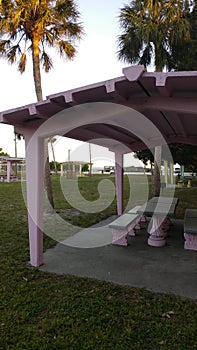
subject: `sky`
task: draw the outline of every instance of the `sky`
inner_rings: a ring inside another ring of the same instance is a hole
[[[42,72],[42,80],[43,94],[45,98],[51,94],[57,93],[75,88],[121,76],[123,68],[129,65],[117,60],[117,38],[121,32],[118,19],[120,12],[120,8],[129,1],[111,0],[101,0],[97,1],[87,0],[77,0],[78,8],[81,15],[81,21],[84,27],[85,34],[82,39],[77,45],[77,54],[74,60],[70,62],[62,59],[56,54],[52,53],[53,65],[53,69],[48,73]],[[6,60],[0,59],[0,74],[1,78],[0,91],[0,111],[18,107],[31,103],[36,102],[36,96],[34,90],[34,86],[31,61],[31,56],[25,72],[21,75],[17,69],[17,65],[10,65]],[[82,143],[58,137],[54,145],[56,160],[60,162],[67,161],[69,151],[71,160],[81,160],[77,158],[79,147],[85,149]],[[15,156],[14,139],[13,127],[0,124],[0,147],[11,156]],[[25,153],[24,141],[18,141],[17,146],[17,156],[24,157]],[[97,162],[101,161],[102,148],[99,151],[92,145],[92,157],[98,160]],[[112,152],[105,152],[103,163],[108,164],[114,161]],[[133,159],[130,155],[125,158],[125,165],[140,165],[141,163]],[[88,147],[86,152],[84,151],[87,156],[87,161],[89,156]]]

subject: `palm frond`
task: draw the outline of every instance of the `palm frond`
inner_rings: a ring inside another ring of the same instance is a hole
[[[6,52],[6,48],[7,40],[0,40],[0,53],[3,54]]]
[[[151,44],[152,43],[148,43],[144,48],[141,53],[139,63],[145,66],[147,66],[151,64],[152,56],[153,52],[153,48]]]
[[[26,59],[27,61],[26,53],[23,53],[21,56],[20,60],[19,61],[18,68],[21,74],[22,73],[25,71],[26,65]]]
[[[60,40],[57,44],[57,45],[59,49],[60,56],[65,55],[66,55],[66,57],[70,60],[74,58],[76,51],[76,50],[70,42],[62,40]]]
[[[61,20],[66,18],[67,21],[70,21],[72,18],[72,21],[77,22],[79,18],[79,13],[76,5],[73,0],[57,0],[54,9],[55,13],[56,11],[57,18],[61,19]]]
[[[17,53],[19,48],[18,45],[14,45],[16,46],[12,46],[8,51],[7,49],[6,55],[9,63],[13,64],[13,63],[17,61]]]
[[[52,47],[54,43],[54,38],[53,31],[49,30],[46,30],[43,36],[42,41],[42,45],[44,45],[42,46],[47,45]],[[57,34],[56,32],[56,36],[57,38]]]
[[[45,72],[49,72],[50,69],[53,68],[52,60],[51,59],[48,54],[44,51],[43,50],[41,57],[41,62],[45,71]]]
[[[119,37],[118,40],[118,48],[119,46],[118,57],[119,59],[132,64],[135,63],[139,63],[140,57],[140,53],[143,46],[143,42],[140,40],[139,36],[137,36],[135,32],[127,33],[129,34],[124,34]]]

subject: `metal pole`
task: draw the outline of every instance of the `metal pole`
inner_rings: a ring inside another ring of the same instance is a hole
[[[92,173],[92,158],[91,149],[91,145],[89,142],[89,158],[90,164],[89,175],[93,174]]]
[[[68,160],[70,163],[70,157],[71,149],[68,149]]]

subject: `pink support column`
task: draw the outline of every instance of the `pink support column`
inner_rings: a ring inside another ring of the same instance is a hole
[[[36,267],[42,265],[43,261],[43,204],[44,182],[44,140],[37,137],[32,137],[34,132],[30,130],[24,133],[25,138],[26,152],[26,165],[27,187],[27,196],[28,218],[29,233],[30,255],[30,264]]]
[[[123,211],[123,154],[120,150],[116,150],[118,151],[115,151],[115,163],[116,169],[115,173],[116,177],[116,187],[117,205],[117,209],[118,215],[122,215]]]
[[[7,163],[7,182],[10,182],[11,180],[12,165],[11,161],[8,160]]]

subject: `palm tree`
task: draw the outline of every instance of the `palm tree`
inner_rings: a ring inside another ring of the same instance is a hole
[[[80,39],[83,32],[83,28],[79,21],[79,13],[73,0],[56,0],[52,1],[42,0],[0,0],[0,56],[6,58],[11,64],[18,63],[18,68],[21,73],[25,71],[28,53],[31,54],[33,65],[33,75],[37,100],[39,101],[43,100],[42,86],[41,81],[41,64],[47,73],[52,67],[52,60],[46,49],[54,49],[59,52],[60,56],[68,58],[69,60],[74,58],[76,53],[75,45],[75,41]],[[45,182],[49,201],[54,208],[50,173],[49,161],[48,156],[45,168]],[[48,153],[48,145],[46,141],[46,148]]]
[[[172,53],[173,59],[174,64],[173,67],[175,70],[186,71],[193,70],[197,70],[197,29],[196,31],[197,25],[197,3],[195,0],[194,2],[194,6],[192,10],[188,15],[188,20],[190,24],[190,36],[189,40],[185,40],[182,45],[178,44],[177,45],[173,47]]]
[[[188,1],[170,0],[169,1],[163,0],[160,1],[156,0],[134,0],[121,9],[119,18],[121,27],[123,32],[118,38],[118,45],[119,49],[118,54],[119,59],[131,63],[143,64],[147,67],[153,61],[156,71],[160,71],[165,67],[171,70],[172,62],[171,51],[174,45],[181,42],[189,37],[189,22],[187,16],[189,9]]]
[[[185,40],[189,38],[190,32],[189,22],[187,17],[189,12],[189,6],[188,1],[170,0],[169,1],[163,0],[132,0],[129,4],[124,6],[121,10],[119,18],[121,27],[123,32],[118,39],[118,45],[119,49],[118,54],[118,58],[129,63],[134,64],[132,63],[142,64],[146,67],[153,63],[155,67],[156,71],[162,71],[164,68],[171,69],[173,65],[172,51],[174,46],[181,43]],[[160,190],[160,174],[161,150],[160,146],[155,148],[154,172],[153,181],[153,196],[159,196]]]

